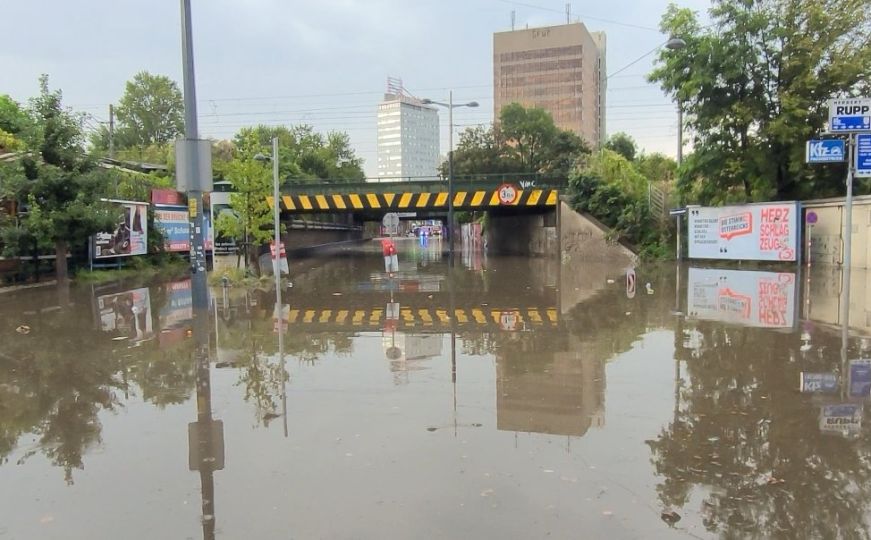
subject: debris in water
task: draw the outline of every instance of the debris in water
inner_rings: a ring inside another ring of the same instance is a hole
[[[31,328],[27,325],[21,325],[17,327],[15,331],[20,334],[25,335],[29,334],[31,332]]]
[[[661,512],[661,519],[670,525],[674,524],[681,520],[681,516],[673,510],[669,510]]]

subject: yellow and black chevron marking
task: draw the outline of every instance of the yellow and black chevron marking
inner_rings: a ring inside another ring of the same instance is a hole
[[[474,309],[454,309],[455,322],[459,326],[480,326],[521,328],[525,326],[556,326],[559,321],[558,309],[554,308],[537,309],[533,308],[514,310],[495,310],[472,308]],[[289,324],[337,325],[370,328],[382,328],[387,322],[385,308],[355,309],[311,309],[291,307],[288,317]],[[406,328],[446,328],[451,326],[451,315],[449,309],[433,308],[400,308],[399,315],[396,326]]]
[[[448,192],[424,193],[396,193],[327,194],[323,195],[285,195],[281,196],[282,210],[295,213],[347,211],[407,211],[441,209],[448,209]],[[454,207],[458,209],[479,209],[502,206],[496,190],[479,190],[475,191],[455,191],[454,196]],[[558,201],[558,191],[554,189],[533,189],[519,190],[513,206],[555,206]],[[273,197],[266,199],[271,209],[273,203]]]

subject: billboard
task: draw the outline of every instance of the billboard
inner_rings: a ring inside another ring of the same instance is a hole
[[[688,212],[688,250],[690,258],[737,260],[796,261],[798,256],[799,218],[799,204],[795,202],[784,202],[720,207],[689,207]]]
[[[770,328],[794,328],[796,319],[796,277],[794,273],[692,268],[688,272],[687,301],[688,319],[717,321],[751,327]]]
[[[147,212],[148,204],[144,203],[121,201],[108,201],[116,205],[117,211],[116,225],[114,231],[97,233],[93,238],[94,246],[94,259],[121,257],[125,256],[142,255],[147,253]]]
[[[140,341],[153,337],[153,327],[149,288],[139,288],[115,294],[104,295],[97,297],[97,306],[99,314],[101,330],[105,332],[117,333],[121,336],[134,340]]]
[[[171,252],[190,252],[190,231],[188,211],[187,206],[162,206],[155,208],[155,226],[163,233],[164,241],[164,250]],[[213,232],[209,213],[203,216],[205,230],[205,250],[211,250],[213,245]]]

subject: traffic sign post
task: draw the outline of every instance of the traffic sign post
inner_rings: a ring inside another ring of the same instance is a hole
[[[400,220],[398,213],[388,213],[384,215],[382,222],[385,229],[386,234],[392,236],[398,234],[398,228]]]

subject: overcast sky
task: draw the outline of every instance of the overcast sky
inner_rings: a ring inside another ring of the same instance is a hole
[[[492,122],[492,32],[510,29],[511,12],[515,10],[517,28],[565,23],[565,2],[542,0],[515,2],[499,0],[192,0],[194,40],[201,137],[228,138],[243,125],[310,123],[320,131],[339,130],[348,132],[368,174],[375,173],[376,149],[375,111],[388,75],[402,78],[407,89],[418,97],[446,100],[448,89],[454,88],[455,101],[478,100],[479,109],[457,109],[454,120],[459,132],[467,125]],[[181,84],[179,0],[53,0],[30,0],[5,3],[0,20],[0,91],[22,102],[37,92],[37,76],[48,73],[52,87],[63,89],[66,104],[92,115],[91,126],[108,118],[108,104],[119,100],[126,82],[139,70],[168,75]],[[654,56],[649,56],[609,79],[607,132],[626,131],[646,150],[675,155],[677,126],[675,108],[658,88],[645,82]],[[665,41],[657,27],[668,0],[610,0],[606,2],[572,2],[572,19],[584,22],[590,30],[607,32],[607,73],[614,73]],[[703,12],[709,7],[709,0],[683,0],[678,4]],[[447,150],[447,114],[442,114],[442,154]]]

